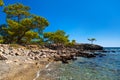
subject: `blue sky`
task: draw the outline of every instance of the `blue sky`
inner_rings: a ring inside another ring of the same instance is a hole
[[[6,4],[16,3],[14,2],[20,2],[31,7],[31,8],[30,12],[44,17],[47,18],[50,23],[50,26],[44,30],[47,32],[48,31],[55,31],[59,29],[63,30],[68,34],[70,35],[70,40],[75,39],[77,42],[82,43],[89,43],[88,38],[92,38],[92,37],[97,39],[96,44],[99,44],[103,46],[113,46],[120,47],[120,35],[119,37],[120,31],[120,0],[3,0],[7,3]],[[1,16],[4,14],[1,12],[0,13],[0,24],[5,22],[5,16]]]

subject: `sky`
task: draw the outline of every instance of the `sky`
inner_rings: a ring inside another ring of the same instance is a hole
[[[50,32],[58,30],[64,30],[69,36],[70,40],[75,39],[77,42],[82,43],[89,43],[88,38],[95,38],[98,40],[93,43],[101,45],[105,47],[120,47],[120,4],[120,0],[4,0],[4,1],[6,5],[11,4],[18,2],[23,3],[23,4],[31,7],[30,13],[31,12],[32,14],[36,14],[40,16],[44,17],[48,20],[50,24],[45,30],[45,32]],[[5,23],[5,14],[2,13],[2,8],[0,8],[0,24]]]

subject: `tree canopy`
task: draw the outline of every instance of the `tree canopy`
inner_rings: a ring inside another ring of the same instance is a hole
[[[5,7],[4,8],[4,12],[6,13],[7,19],[6,18],[7,23],[4,27],[2,24],[0,32],[2,32],[1,37],[2,35],[4,39],[4,43],[16,43],[20,44],[26,42],[30,42],[31,40],[40,38],[42,34],[42,32],[49,24],[49,22],[44,18],[40,16],[34,15],[29,12],[30,8],[29,7],[19,3],[14,3],[16,4],[9,5]],[[4,31],[4,35],[3,33]]]
[[[65,43],[69,42],[69,41],[68,37],[70,36],[66,35],[66,33],[62,30],[58,30],[55,32],[50,32],[44,33],[44,37],[48,43],[61,44],[67,44]]]
[[[92,45],[95,40],[96,42],[96,39],[94,38],[90,38],[88,39],[91,43]]]
[[[39,44],[44,44],[44,42],[51,44],[49,43],[51,43],[59,45],[67,45],[71,46],[75,44],[76,41],[74,40],[73,39],[71,43],[69,39],[68,40],[69,36],[62,30],[58,30],[55,32],[49,32],[43,33],[43,31],[48,25],[49,27],[49,22],[43,17],[36,15],[30,13],[30,7],[28,6],[26,6],[20,3],[14,3],[16,4],[11,4],[7,6],[2,7],[4,8],[3,11],[6,15],[6,24],[4,24],[0,25],[0,43],[15,43],[20,44],[24,43],[27,44],[36,42],[37,44],[39,41]],[[3,0],[0,0],[0,6],[3,6],[4,5]]]
[[[4,4],[3,0],[0,0],[0,6],[3,6]]]

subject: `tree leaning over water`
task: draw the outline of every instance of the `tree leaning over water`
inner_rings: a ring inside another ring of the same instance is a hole
[[[19,3],[14,3],[16,4],[7,5],[9,6],[4,7],[4,12],[6,13],[7,19],[6,17],[7,24],[5,26],[1,26],[1,28],[0,32],[4,32],[4,35],[2,35],[3,33],[0,35],[3,37],[4,41],[4,43],[19,43],[17,44],[25,43],[29,43],[33,40],[38,39],[40,39],[43,34],[42,33],[45,28],[49,25],[49,22],[44,18],[40,16],[34,15],[29,12],[30,8],[30,7],[24,5]]]

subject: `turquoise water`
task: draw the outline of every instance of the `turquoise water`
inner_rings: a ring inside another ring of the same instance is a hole
[[[103,54],[106,54],[106,56],[100,57],[91,58],[87,58],[79,57],[76,61],[72,61],[68,64],[53,64],[48,67],[48,69],[45,69],[41,74],[45,76],[44,80],[46,78],[51,78],[51,80],[120,80],[120,48],[106,48],[104,49],[108,51],[108,52]],[[45,74],[42,74],[43,73]]]
[[[103,53],[107,55],[106,56],[93,58],[81,58],[81,57],[77,60],[69,64],[61,64],[59,68],[60,68],[60,71],[59,80],[120,80],[120,48],[106,48],[104,49],[110,52],[106,53]]]

